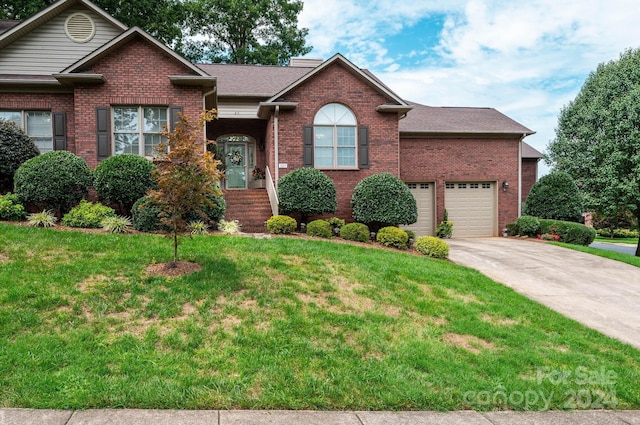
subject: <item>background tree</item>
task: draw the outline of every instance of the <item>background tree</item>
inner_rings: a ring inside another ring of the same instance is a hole
[[[288,173],[278,180],[278,189],[279,209],[281,214],[286,214],[297,212],[301,214],[301,223],[308,223],[308,216],[326,213],[335,213],[337,206],[337,198],[335,185],[329,177],[318,169],[310,168],[301,168]]]
[[[558,170],[567,172],[573,177],[585,197],[587,209],[610,216],[616,215],[621,210],[627,209],[640,218],[640,49],[625,51],[618,60],[601,64],[590,74],[577,97],[561,110],[555,139],[548,145],[546,161]],[[640,242],[636,250],[636,256],[640,256]]]
[[[206,40],[186,40],[183,52],[189,60],[204,62],[248,64],[285,65],[291,57],[304,55],[310,51],[311,47],[305,45],[305,38],[309,30],[297,28],[298,14],[302,11],[303,3],[299,0],[194,0],[185,3],[187,20],[189,24],[189,36],[205,36]]]
[[[174,244],[174,257],[169,267],[176,267],[178,259],[178,237],[189,232],[187,220],[190,213],[195,213],[206,219],[207,215],[205,210],[215,206],[212,197],[222,194],[219,188],[219,182],[222,175],[217,169],[218,161],[214,159],[213,154],[205,150],[205,142],[202,138],[202,130],[205,123],[217,117],[217,113],[214,109],[202,113],[197,123],[192,123],[187,116],[181,116],[174,131],[165,130],[162,134],[167,140],[158,146],[158,152],[167,152],[160,155],[157,160],[158,166],[154,173],[157,189],[149,192],[148,196],[150,201],[158,205],[160,212],[161,224],[167,228],[172,236]]]
[[[148,32],[157,39],[171,47],[176,47],[179,51],[182,44],[182,26],[185,19],[183,2],[176,0],[92,0],[95,4],[129,27],[137,26]],[[1,0],[0,5],[0,19],[8,19],[22,21],[56,2],[58,0]]]
[[[556,171],[544,176],[534,184],[528,196],[523,209],[523,214],[541,218],[577,222],[581,221],[583,209],[583,197],[578,188],[573,178],[568,173],[560,171]]]

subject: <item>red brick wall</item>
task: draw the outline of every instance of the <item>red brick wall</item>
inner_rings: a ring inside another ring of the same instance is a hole
[[[446,182],[483,181],[498,182],[498,226],[499,232],[509,222],[515,221],[518,216],[518,139],[503,140],[497,139],[455,139],[433,138],[417,139],[403,138],[400,143],[400,153],[401,179],[406,182],[436,182],[436,216],[438,222],[442,220],[444,208],[444,190]],[[505,180],[510,184],[506,192],[502,192],[501,185]]]
[[[67,140],[67,149],[71,152],[75,153],[75,138],[74,117],[73,94],[69,93],[2,93],[0,96],[0,110],[44,110],[52,112],[66,112]]]
[[[190,75],[194,73],[161,50],[140,38],[138,38],[114,51],[92,66],[90,70],[96,73],[104,75],[106,82],[100,85],[75,86],[75,97],[76,154],[84,158],[91,168],[97,166],[96,137],[96,107],[107,107],[121,105],[182,106],[184,114],[196,120],[203,107],[203,92],[201,88],[174,86],[167,77],[175,75]]]
[[[372,174],[383,172],[389,172],[395,175],[399,175],[398,158],[398,114],[386,114],[377,112],[375,107],[390,101],[337,62],[313,77],[295,90],[285,96],[284,101],[298,102],[297,108],[291,111],[281,111],[279,122],[279,162],[288,164],[287,169],[280,169],[280,176],[303,166],[303,126],[312,125],[316,112],[328,103],[340,103],[350,108],[355,114],[358,126],[369,126],[369,154],[370,168],[358,170],[322,170],[335,182],[338,195],[338,208],[335,215],[352,220],[350,204],[353,189],[359,181]]]
[[[522,159],[522,202],[525,202],[532,187],[537,180],[537,172],[538,160],[534,159]]]

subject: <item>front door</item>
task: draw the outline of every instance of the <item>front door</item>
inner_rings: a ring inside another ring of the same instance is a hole
[[[226,189],[247,189],[247,144],[242,142],[227,142],[225,147],[226,169]]]

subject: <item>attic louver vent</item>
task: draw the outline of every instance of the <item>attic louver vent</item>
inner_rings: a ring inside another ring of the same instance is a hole
[[[74,13],[68,17],[65,23],[65,32],[69,39],[77,43],[84,43],[90,41],[95,34],[95,26],[93,20],[87,15],[83,13]]]

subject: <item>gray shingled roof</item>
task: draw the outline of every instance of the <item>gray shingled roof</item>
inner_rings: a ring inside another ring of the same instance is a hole
[[[446,107],[432,107],[410,102],[406,102],[414,107],[400,123],[400,132],[406,134],[434,133],[469,134],[533,134],[534,132],[496,110],[492,108]]]
[[[218,86],[217,92],[219,97],[231,96],[254,97],[260,97],[269,98],[290,85],[315,68],[309,67],[260,66],[252,65],[215,64],[196,64],[200,69],[217,78]]]
[[[533,159],[540,159],[544,157],[544,155],[534,148],[528,144],[523,142],[522,145],[522,158]]]

